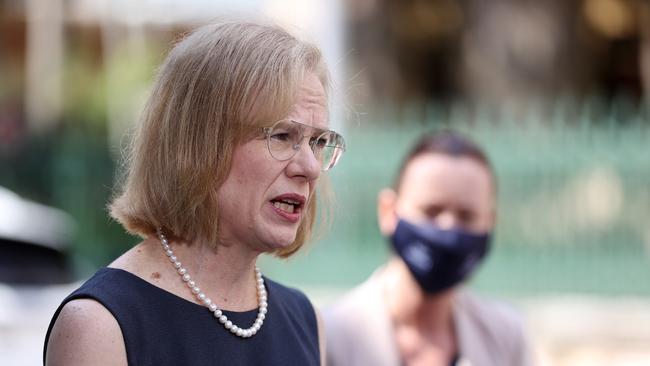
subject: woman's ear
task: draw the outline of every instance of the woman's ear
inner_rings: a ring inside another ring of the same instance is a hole
[[[380,191],[378,195],[377,206],[378,223],[380,231],[384,237],[390,237],[394,232],[398,222],[398,218],[395,209],[396,209],[397,193],[392,189],[387,188]]]

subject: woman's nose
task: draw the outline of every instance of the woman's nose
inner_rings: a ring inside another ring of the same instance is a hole
[[[303,177],[308,181],[314,180],[319,177],[321,170],[321,163],[316,157],[307,139],[303,139],[297,152],[287,167],[287,174],[291,177]]]

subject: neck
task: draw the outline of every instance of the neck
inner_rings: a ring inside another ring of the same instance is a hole
[[[452,289],[433,295],[423,292],[402,260],[398,258],[393,258],[389,262],[382,276],[386,285],[384,291],[389,313],[394,323],[416,326],[427,333],[450,336],[454,335],[453,306],[455,291]]]
[[[248,250],[242,245],[220,245],[216,247],[198,241],[190,244],[185,242],[171,242],[170,244],[178,258],[199,287],[223,310],[242,311],[253,309],[257,307],[257,296],[255,274],[254,270],[258,254]],[[173,270],[173,266],[170,265],[163,252],[159,249],[165,266]],[[181,289],[191,295],[187,288]],[[153,244],[158,246],[161,244],[157,242]],[[177,283],[182,286],[181,282]]]

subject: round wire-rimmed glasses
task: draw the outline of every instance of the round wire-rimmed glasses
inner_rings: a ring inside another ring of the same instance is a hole
[[[297,154],[305,137],[308,137],[309,145],[316,159],[320,162],[322,171],[327,171],[336,165],[345,150],[345,142],[342,136],[334,131],[321,129],[288,119],[284,119],[274,123],[271,127],[267,127],[263,128],[264,134],[267,141],[268,150],[273,158],[280,161],[285,161],[290,159]]]

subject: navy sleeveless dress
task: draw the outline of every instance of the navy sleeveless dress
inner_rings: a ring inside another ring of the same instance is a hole
[[[112,268],[102,268],[78,289],[64,299],[51,320],[46,336],[44,350],[44,362],[48,342],[52,328],[63,306],[71,300],[84,298],[96,300],[109,310],[118,322],[123,335],[129,366],[160,365],[319,365],[320,359],[317,324],[315,312],[310,302],[304,294],[297,290],[286,287],[265,278],[268,296],[268,311],[263,326],[255,336],[245,339],[233,335],[221,325],[205,307],[186,300],[162,289],[126,271]],[[224,312],[232,322],[246,328],[253,323],[257,315],[257,309],[244,312]]]

